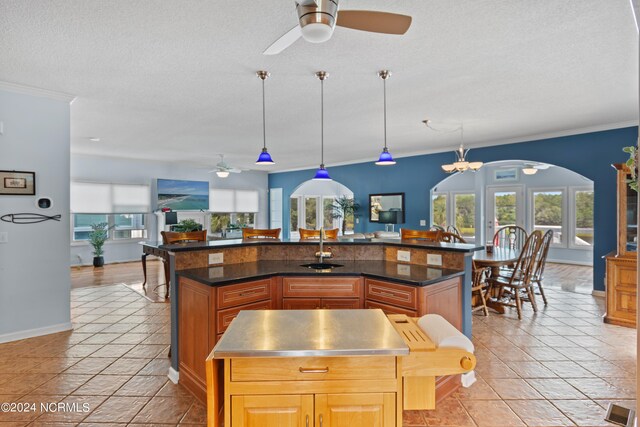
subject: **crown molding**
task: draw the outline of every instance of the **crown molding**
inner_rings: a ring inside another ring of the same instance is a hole
[[[497,140],[490,140],[472,143],[465,142],[465,148],[479,148],[527,142],[570,136],[629,127],[638,126],[639,120],[631,120],[629,121],[619,122],[580,128],[531,135]],[[398,154],[394,154],[394,158],[403,158],[454,151],[455,147],[450,148],[437,148],[406,153]],[[379,156],[363,158],[357,160],[334,163],[327,165],[327,169],[338,166],[352,165],[376,161]],[[315,169],[315,166],[310,166],[272,171],[268,171],[271,174],[290,172]]]
[[[64,93],[41,88],[23,85],[15,83],[0,81],[0,90],[10,91],[11,92],[42,97],[65,102],[71,104],[76,98],[76,96]]]

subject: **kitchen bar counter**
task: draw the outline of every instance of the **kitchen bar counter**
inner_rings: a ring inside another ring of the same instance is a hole
[[[386,261],[330,261],[331,263],[343,265],[329,270],[315,270],[301,265],[309,262],[304,260],[281,261],[275,260],[273,261],[261,261],[191,269],[178,271],[178,276],[185,277],[210,286],[219,286],[251,280],[264,279],[276,276],[306,276],[321,277],[344,276],[360,276],[385,280],[415,286],[425,286],[463,275],[465,270],[436,268],[419,265],[412,265]]]

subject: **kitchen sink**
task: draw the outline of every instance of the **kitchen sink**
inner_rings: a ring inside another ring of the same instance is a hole
[[[300,266],[305,267],[312,269],[321,270],[326,269],[330,269],[338,267],[342,267],[344,265],[339,264],[329,263],[311,263],[307,264],[303,264]]]

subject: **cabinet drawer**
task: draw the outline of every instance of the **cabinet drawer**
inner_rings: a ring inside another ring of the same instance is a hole
[[[395,356],[368,356],[366,357],[313,357],[291,358],[235,358],[231,360],[231,381],[238,381],[302,380],[333,380],[356,379],[387,379],[396,378],[396,369]]]
[[[417,289],[413,287],[391,283],[379,281],[371,279],[366,279],[365,284],[365,298],[368,300],[373,300],[406,308],[413,310],[417,310]]]
[[[217,313],[217,319],[216,326],[217,334],[221,334],[225,332],[232,320],[237,316],[240,311],[245,310],[263,310],[272,308],[272,304],[270,300],[260,302],[241,306],[223,310],[219,310]]]
[[[357,309],[361,308],[359,298],[323,298],[321,304],[321,308],[326,309]]]
[[[406,309],[386,304],[380,303],[373,301],[365,301],[365,309],[380,309],[386,314],[404,314],[410,317],[417,317],[417,311],[411,310]]]
[[[321,298],[283,298],[283,303],[282,307],[284,310],[288,310],[317,309],[321,308]]]
[[[217,288],[217,308],[222,309],[241,305],[271,298],[271,279],[264,279],[266,280],[261,280],[238,284],[224,286]]]
[[[283,297],[359,297],[361,294],[361,277],[337,277],[327,278],[305,277],[283,277]]]

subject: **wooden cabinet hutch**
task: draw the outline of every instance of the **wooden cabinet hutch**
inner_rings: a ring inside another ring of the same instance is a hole
[[[604,317],[604,322],[622,326],[635,327],[637,312],[636,300],[637,292],[637,256],[638,234],[638,193],[629,186],[630,170],[623,164],[616,164],[617,176],[617,251],[609,254],[605,257],[606,261],[606,313]]]

